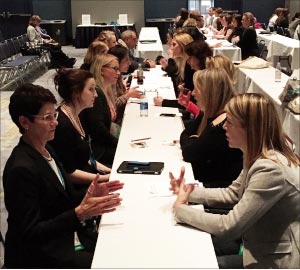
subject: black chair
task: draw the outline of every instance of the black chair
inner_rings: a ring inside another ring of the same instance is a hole
[[[264,30],[268,30],[267,29],[266,23],[260,23]]]
[[[267,49],[265,45],[265,41],[264,40],[260,40],[258,43],[258,56],[263,59],[266,60],[266,57],[265,52],[266,54],[268,50]]]

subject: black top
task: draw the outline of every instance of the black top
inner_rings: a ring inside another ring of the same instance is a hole
[[[5,197],[5,203],[8,214],[8,229],[5,240],[5,266],[8,268],[75,268],[74,259],[77,254],[74,250],[74,232],[77,231],[80,237],[85,229],[79,222],[76,216],[74,209],[80,202],[85,194],[75,192],[65,173],[63,168],[57,159],[52,149],[46,146],[47,149],[56,163],[64,180],[65,186],[65,190],[57,176],[44,157],[21,138],[20,142],[13,150],[5,166],[3,177],[3,182]],[[96,241],[97,234],[93,240]]]
[[[80,66],[80,70],[81,69],[85,70],[90,71],[91,64],[88,64],[84,63]]]
[[[86,133],[90,135],[92,148],[95,158],[100,162],[104,163],[108,165],[112,165],[117,145],[118,139],[110,133],[111,121],[111,113],[105,95],[101,89],[98,86],[96,89],[98,95],[95,100],[93,108],[88,108],[82,111],[79,116],[83,127]]]
[[[233,30],[232,34],[229,36],[228,41],[231,42],[232,42],[232,38],[237,37],[237,35],[240,39],[241,40],[243,33],[245,29],[241,26],[239,27],[235,27]]]
[[[181,83],[185,83],[184,87],[192,91],[194,88],[193,80],[193,76],[195,72],[188,63],[185,64],[184,75],[184,81],[181,81],[177,73],[178,72],[178,68],[176,63],[175,60],[170,58],[169,60],[168,58],[168,65],[165,71],[166,71],[169,77],[171,77],[176,97],[179,95],[178,86]],[[178,108],[185,109],[184,107],[179,104],[177,100],[175,100],[163,99],[162,106],[163,107],[173,107]],[[191,101],[194,101],[193,96],[191,96]]]
[[[224,121],[213,127],[212,121],[217,117],[209,118],[207,126],[199,138],[190,138],[191,135],[195,135],[203,117],[203,113],[200,113],[196,119],[187,126],[180,136],[180,142],[182,150],[182,153],[184,160],[191,163],[193,170],[195,179],[196,179],[203,183],[205,187],[227,187],[237,178],[241,171],[243,166],[242,153],[239,149],[233,149],[229,147],[223,127]]]
[[[88,140],[80,135],[73,125],[70,120],[61,109],[59,106],[58,110],[59,112],[58,121],[58,125],[56,129],[55,136],[54,140],[49,142],[54,149],[58,157],[61,161],[67,173],[73,173],[77,169],[89,172],[95,173],[95,171],[88,163],[90,156],[90,150]]]
[[[245,29],[240,40],[237,44],[237,46],[241,48],[242,58],[243,60],[248,58],[250,56],[258,56],[259,52],[258,53],[257,35],[255,29],[251,27]]]

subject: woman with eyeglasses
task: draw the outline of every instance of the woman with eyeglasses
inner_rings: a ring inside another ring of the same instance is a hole
[[[80,115],[84,130],[90,134],[91,138],[91,146],[97,160],[103,163],[111,166],[113,162],[118,140],[117,137],[119,131],[119,125],[114,123],[117,119],[117,115],[115,95],[115,85],[120,75],[119,62],[115,56],[108,54],[104,54],[96,57],[92,65],[90,70],[95,79],[97,96],[95,99],[94,106],[83,111]]]
[[[109,180],[110,169],[96,160],[91,148],[90,139],[90,134],[83,129],[79,116],[80,112],[85,109],[93,107],[97,93],[95,89],[96,85],[92,74],[88,71],[77,69],[59,69],[54,78],[54,83],[59,94],[63,101],[61,105],[58,109],[60,113],[58,119],[59,124],[56,129],[55,138],[50,143],[56,152],[65,169],[69,175],[71,180],[77,188],[81,188],[85,189],[95,177],[96,174],[100,172],[101,174],[99,181],[104,182]]]
[[[5,204],[8,214],[8,228],[5,239],[5,268],[90,268],[98,233],[94,231],[92,217],[114,211],[116,206],[120,205],[121,200],[118,194],[111,193],[122,188],[123,184],[118,181],[113,181],[106,183],[98,183],[99,177],[95,175],[92,183],[87,192],[76,192],[58,158],[48,142],[54,139],[55,133],[58,123],[57,119],[58,113],[55,108],[56,100],[54,96],[49,90],[37,85],[27,83],[20,86],[16,89],[10,99],[9,112],[13,121],[19,129],[21,136],[19,143],[13,150],[4,168],[3,181]],[[79,239],[78,245],[82,251],[75,251],[74,237]]]
[[[300,264],[300,244],[299,240],[300,230],[300,167],[300,160],[290,147],[282,130],[282,125],[273,102],[268,98],[260,94],[251,94],[236,95],[224,106],[227,117],[224,127],[228,143],[231,148],[239,148],[243,153],[243,170],[236,180],[227,188],[215,188],[211,189],[185,184],[183,167],[180,176],[177,180],[170,172],[172,190],[178,195],[174,205],[175,218],[178,223],[185,223],[218,237],[225,241],[232,240],[242,236],[243,242],[243,257],[243,263],[235,268],[256,268],[260,269],[279,268],[285,269],[292,268],[298,269]],[[228,214],[218,214],[208,213],[194,209],[188,205],[188,201],[213,207],[233,207]]]
[[[124,112],[127,102],[129,98],[141,98],[142,92],[138,90],[139,86],[130,87],[130,83],[127,87],[127,80],[122,80],[122,74],[126,74],[128,70],[131,63],[129,55],[129,50],[125,47],[121,45],[117,45],[109,49],[108,53],[117,57],[119,62],[120,75],[115,86],[115,99],[116,105],[117,117],[115,121],[117,124],[121,125],[123,118]]]

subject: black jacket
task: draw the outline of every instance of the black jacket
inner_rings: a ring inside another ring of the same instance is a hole
[[[83,197],[83,193],[75,192],[64,171],[61,165],[56,158],[52,149],[47,146],[47,148],[62,174],[65,184],[65,190],[55,173],[46,160],[42,155],[29,145],[24,142],[21,137],[20,142],[14,149],[5,166],[3,177],[3,181],[5,197],[5,203],[8,213],[8,230],[6,235],[5,248],[5,266],[8,268],[73,268],[75,255],[74,246],[74,232],[78,231],[79,237],[84,230],[76,216],[74,208],[78,206]]]

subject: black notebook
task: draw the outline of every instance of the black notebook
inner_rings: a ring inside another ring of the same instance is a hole
[[[118,173],[131,174],[147,174],[160,175],[164,167],[164,163],[162,162],[147,162],[129,161],[123,161],[117,170]]]

